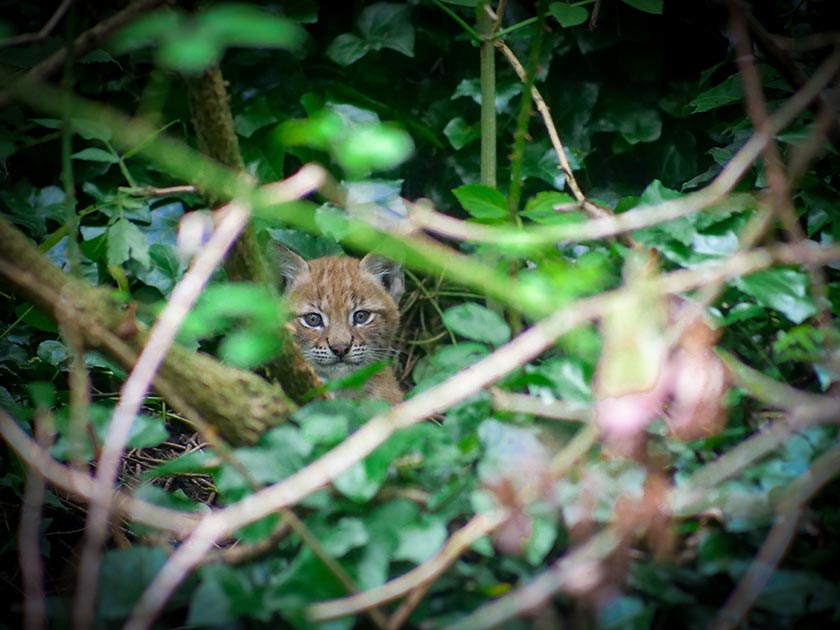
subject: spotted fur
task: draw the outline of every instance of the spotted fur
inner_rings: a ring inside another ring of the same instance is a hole
[[[404,290],[403,272],[400,266],[388,260],[369,254],[361,260],[349,257],[324,257],[307,261],[286,247],[278,246],[279,267],[285,281],[285,293],[292,316],[292,323],[297,341],[305,357],[322,380],[330,380],[346,376],[364,366],[393,355],[392,344],[399,322],[398,304]],[[403,398],[392,369],[388,367],[371,377],[364,390],[344,390],[339,394],[349,398],[378,398],[394,403]]]

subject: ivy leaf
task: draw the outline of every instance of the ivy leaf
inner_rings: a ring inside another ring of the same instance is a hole
[[[450,120],[445,127],[443,131],[453,148],[459,150],[480,137],[480,129],[478,125],[470,125],[463,117],[457,117]]]
[[[136,260],[142,266],[146,268],[150,266],[149,248],[144,236],[138,227],[125,218],[121,218],[108,228],[107,234],[108,244],[108,265],[120,265],[130,259]]]
[[[816,307],[809,294],[809,280],[806,273],[790,269],[780,269],[776,268],[759,271],[734,281],[735,286],[755,299],[761,305],[779,311],[793,323],[799,324],[816,312]]]
[[[398,433],[394,435],[370,454],[362,461],[355,464],[338,476],[333,482],[336,489],[349,499],[361,503],[368,501],[378,492],[388,475],[388,471],[393,460],[413,444],[413,432],[409,430]]]
[[[340,558],[352,550],[366,545],[370,539],[367,529],[360,518],[341,518],[335,525],[331,526],[328,532],[318,537],[325,550],[333,557]]]
[[[399,543],[393,557],[396,560],[405,560],[419,564],[429,559],[440,549],[447,537],[447,531],[445,523],[441,518],[426,514],[421,514],[420,518],[400,529],[398,534],[399,538]]]
[[[408,7],[402,4],[378,3],[364,9],[360,15],[357,23],[360,31],[372,49],[389,48],[409,57],[414,57],[414,47],[415,31],[409,19]]]
[[[565,28],[576,26],[586,22],[589,16],[587,10],[581,6],[574,6],[564,2],[553,2],[549,7],[549,11],[554,18]]]
[[[718,85],[703,92],[693,99],[689,104],[692,109],[692,113],[701,113],[727,105],[742,102],[744,97],[743,86],[740,75],[736,74],[728,78]]]
[[[59,341],[55,340],[47,340],[38,345],[37,355],[40,360],[44,362],[57,367],[65,363],[69,357],[70,353],[67,347]]]
[[[555,209],[559,206],[566,206],[577,202],[570,194],[553,191],[543,191],[538,193],[526,203],[525,209],[519,214],[522,216],[538,223],[550,224],[555,223],[557,217],[562,217],[568,213],[561,212]]]
[[[164,297],[168,296],[178,279],[182,274],[186,266],[183,260],[178,257],[170,246],[156,243],[149,248],[149,256],[152,264],[146,269],[136,269],[135,274],[140,281],[149,286],[157,288]]]
[[[511,338],[511,330],[509,326],[499,314],[479,304],[470,302],[450,308],[444,312],[443,321],[449,329],[463,337],[474,340],[488,343],[495,347],[501,346]]]
[[[507,200],[503,194],[496,189],[483,184],[469,184],[453,189],[452,192],[467,212],[478,219],[498,219],[507,217],[509,213]]]
[[[78,160],[83,160],[107,163],[118,163],[119,159],[111,153],[102,149],[93,147],[89,147],[73,154],[71,157]]]
[[[98,616],[104,620],[122,620],[129,616],[143,592],[167,560],[166,552],[160,547],[133,546],[126,549],[108,550],[103,558],[99,579],[108,588],[101,588],[98,600]]]
[[[659,15],[663,14],[663,0],[623,0],[624,3],[637,9],[649,13]]]
[[[337,36],[328,47],[325,53],[327,57],[331,59],[341,66],[348,66],[364,57],[370,49],[367,43],[359,37],[353,34],[348,33]]]

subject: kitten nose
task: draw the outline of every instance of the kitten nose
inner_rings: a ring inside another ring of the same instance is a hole
[[[351,345],[350,343],[338,342],[340,343],[328,343],[329,347],[334,354],[339,358],[344,358],[348,353],[350,349]]]

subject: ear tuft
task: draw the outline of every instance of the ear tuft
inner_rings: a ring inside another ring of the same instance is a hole
[[[278,243],[273,243],[271,247],[272,252],[272,256],[285,282],[285,289],[288,290],[295,282],[300,275],[309,270],[309,266],[306,260],[285,245]]]
[[[385,258],[369,253],[360,260],[360,268],[364,271],[376,277],[388,292],[391,296],[395,304],[398,304],[404,292],[404,273],[401,265]]]

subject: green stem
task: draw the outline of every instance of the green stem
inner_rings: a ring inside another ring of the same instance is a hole
[[[545,4],[544,0],[539,3],[537,21],[530,51],[527,69],[527,79],[523,85],[516,128],[514,132],[514,142],[508,200],[511,217],[517,225],[521,225],[518,213],[522,189],[522,179],[521,175],[524,158],[525,141],[527,134],[529,121],[533,111],[533,103],[532,90],[544,34]]]
[[[535,23],[538,21],[542,21],[539,15],[534,17],[528,18],[516,24],[510,26],[506,28],[499,30],[496,34],[496,38],[502,38],[507,35],[520,29]]]
[[[483,4],[476,8],[478,32],[481,36],[480,61],[481,119],[480,118],[481,132],[480,178],[482,184],[495,188],[497,184],[496,176],[497,164],[497,156],[496,139],[497,135],[495,101],[496,97],[495,74],[495,66],[494,25],[493,21],[484,9]]]
[[[68,238],[68,247],[67,251],[69,270],[71,274],[80,275],[80,249],[78,241],[78,219],[75,206],[76,202],[74,173],[72,160],[74,132],[72,128],[70,94],[72,93],[74,56],[72,43],[74,39],[75,15],[75,7],[71,6],[66,17],[66,30],[67,54],[65,60],[62,82],[62,107],[61,144],[62,182],[64,194],[65,216],[65,225]]]
[[[475,41],[480,43],[482,41],[482,37],[465,21],[447,6],[438,0],[433,0],[433,3],[439,8],[447,14],[467,32]]]

